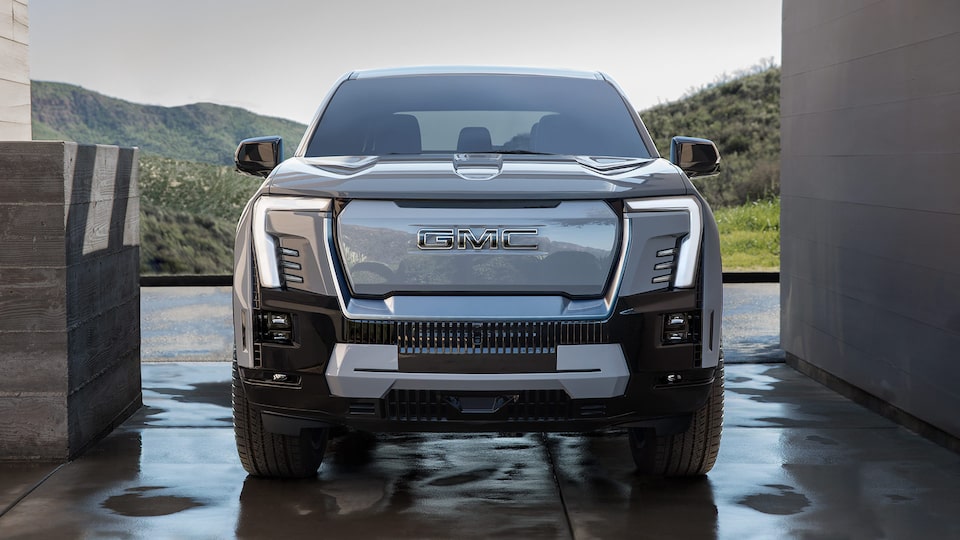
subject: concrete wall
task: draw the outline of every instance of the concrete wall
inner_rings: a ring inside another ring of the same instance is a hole
[[[0,140],[28,140],[32,138],[30,105],[31,101],[28,55],[28,11],[27,0],[0,0]]]
[[[74,457],[132,413],[141,405],[138,263],[139,259],[139,195],[137,185],[137,149],[58,142],[0,142],[0,303],[0,459],[45,459],[62,460]]]
[[[781,106],[782,174],[781,340],[789,362],[827,382],[833,382],[884,408],[911,426],[947,437],[960,437],[960,231],[960,2],[953,0],[784,0]]]

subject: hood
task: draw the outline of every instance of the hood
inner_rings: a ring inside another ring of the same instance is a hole
[[[458,154],[453,156],[415,156],[292,158],[285,161],[272,172],[265,186],[270,194],[355,199],[562,199],[566,200],[635,198],[688,194],[693,187],[679,169],[665,159],[605,158],[530,155]]]

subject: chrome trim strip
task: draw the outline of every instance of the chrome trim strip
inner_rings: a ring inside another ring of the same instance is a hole
[[[334,216],[336,245],[351,294],[366,298],[393,295],[450,294],[476,294],[533,295],[552,294],[600,298],[608,291],[610,276],[617,261],[622,215],[603,200],[560,201],[540,206],[523,201],[499,208],[484,204],[431,205],[405,204],[387,200],[356,199],[349,202]],[[378,262],[393,271],[363,272],[362,267]]]
[[[557,373],[468,374],[446,373],[417,373],[399,372],[399,359],[396,346],[345,344],[335,345],[325,374],[331,393],[336,396],[351,398],[381,399],[392,389],[454,391],[506,391],[563,389],[572,399],[609,398],[623,395],[629,378],[627,363],[619,344],[558,346],[557,351]]]
[[[617,301],[631,245],[631,228],[628,220],[625,216],[621,222],[621,249],[619,259],[616,264],[615,270],[607,294],[604,298],[605,306],[607,310],[606,318],[612,313]]]
[[[691,288],[695,286],[696,275],[703,231],[702,211],[698,202],[694,197],[666,197],[668,198],[637,199],[625,201],[630,211],[645,212],[670,211],[685,210],[689,216],[690,232],[688,236],[681,241],[679,254],[676,259],[676,268],[674,286],[678,288]]]
[[[278,250],[277,239],[266,231],[266,215],[272,211],[305,211],[326,212],[330,210],[331,204],[331,199],[266,196],[262,196],[254,203],[252,230],[255,257],[261,286],[269,288],[280,288],[281,280],[277,256]]]

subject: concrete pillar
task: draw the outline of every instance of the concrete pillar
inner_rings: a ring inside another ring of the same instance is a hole
[[[137,149],[58,142],[0,142],[0,459],[67,460],[77,455],[141,406],[138,266],[139,262],[139,196],[137,184]]]
[[[27,0],[0,0],[0,140],[18,140],[27,141],[32,139],[31,120],[31,98],[28,53],[28,11]]]

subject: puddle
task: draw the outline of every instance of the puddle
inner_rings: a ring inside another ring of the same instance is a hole
[[[774,515],[792,515],[802,512],[810,505],[810,501],[805,495],[795,492],[792,486],[773,484],[764,486],[779,491],[779,493],[769,494],[756,494],[745,497],[737,502],[741,504],[763,513]]]
[[[153,491],[165,489],[161,487],[146,486],[135,488],[127,489],[125,494],[112,496],[102,503],[103,507],[121,515],[132,517],[147,517],[164,516],[203,506],[203,504],[192,498],[167,495],[149,495]]]
[[[438,478],[429,482],[429,485],[442,487],[460,485],[468,483],[487,479],[499,470],[495,468],[484,468],[471,471],[466,473]]]

